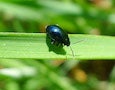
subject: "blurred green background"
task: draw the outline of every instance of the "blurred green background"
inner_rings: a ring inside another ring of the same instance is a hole
[[[0,0],[0,32],[15,32],[38,33],[45,32],[45,26],[52,24],[57,24],[63,28],[69,33],[71,34],[75,33],[80,34],[84,34],[105,35],[114,36],[115,34],[115,0]],[[16,59],[0,59],[0,90],[115,90],[115,61],[97,60],[89,61],[67,60],[69,61],[63,60],[34,60],[26,59],[22,60]]]

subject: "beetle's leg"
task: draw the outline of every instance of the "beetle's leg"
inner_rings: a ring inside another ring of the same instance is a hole
[[[51,39],[51,44],[55,44],[55,40]]]
[[[58,43],[57,46],[59,47],[63,47],[63,44],[62,43]]]

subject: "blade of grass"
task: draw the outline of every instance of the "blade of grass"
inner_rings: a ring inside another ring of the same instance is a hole
[[[72,14],[81,15],[82,13],[82,9],[79,5],[73,4],[69,2],[70,3],[66,2],[62,2],[56,1],[46,0],[48,1],[39,0],[38,2],[38,6],[39,4],[45,7],[46,8],[50,8],[50,10],[55,11],[56,10],[55,14],[57,12],[61,14]],[[62,7],[63,7],[63,8],[62,9]]]
[[[40,62],[37,61],[32,59],[30,60],[25,60],[22,62],[17,59],[0,59],[0,65],[3,65],[5,67],[9,67],[9,69],[7,68],[5,68],[9,71],[14,70],[19,70],[16,72],[20,72],[18,73],[16,75],[18,74],[18,77],[16,77],[15,78],[15,74],[8,75],[10,74],[3,71],[6,69],[1,69],[0,71],[0,75],[3,75],[11,77],[16,79],[19,78],[21,77],[19,76],[23,76],[24,78],[24,76],[28,77],[29,76],[33,76],[34,74],[35,81],[33,81],[37,83],[37,89],[40,83],[40,87],[42,87],[41,84],[46,84],[42,81],[43,79],[48,80],[48,82],[53,84],[53,83],[57,85],[59,87],[57,88],[62,88],[62,90],[78,90],[77,88],[73,87],[73,86],[70,81],[71,80],[67,78],[59,75],[60,74],[56,72],[51,69],[52,68],[54,67],[48,65],[48,66],[40,61]],[[32,87],[36,87],[34,86],[35,85],[31,86],[28,88]],[[9,64],[10,61],[10,66]],[[28,67],[26,66],[29,65]],[[37,74],[34,73],[36,72]],[[16,62],[16,66],[15,64]],[[18,64],[20,65],[17,65]],[[23,73],[20,73],[21,72]]]
[[[48,44],[47,43],[47,42],[50,43],[50,41],[47,41],[46,38],[46,34],[44,33],[0,33],[0,58],[26,58],[43,59],[73,59],[72,53],[70,48],[65,46],[62,48],[52,46],[54,45]],[[104,36],[88,35],[71,34],[70,33],[69,38],[70,36],[71,46],[75,55],[75,59],[110,59],[115,59],[115,37],[108,36]],[[84,41],[74,44],[71,44],[83,39]],[[54,51],[49,51],[49,46],[51,50],[53,49]]]
[[[11,3],[0,1],[0,11],[4,13],[6,15],[4,17],[8,18],[12,18],[13,17],[18,18],[24,20],[28,20],[26,19],[31,20],[33,20],[41,22],[41,21],[45,19],[43,19],[43,15],[40,9],[39,11],[34,8],[29,7],[21,5]]]

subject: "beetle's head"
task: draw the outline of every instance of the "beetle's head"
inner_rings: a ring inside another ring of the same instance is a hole
[[[68,38],[64,40],[64,45],[69,46],[70,44],[69,38]]]

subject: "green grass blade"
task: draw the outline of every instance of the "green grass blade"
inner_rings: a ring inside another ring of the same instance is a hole
[[[44,33],[0,33],[0,58],[25,58],[42,59],[73,59],[72,53],[70,48],[65,46],[62,48],[57,47],[53,45],[51,45],[49,40],[46,40],[46,34]],[[71,46],[75,55],[74,59],[115,59],[115,37],[108,36],[104,36],[88,35],[71,34],[70,33],[69,38],[70,36]],[[71,44],[79,41],[82,40],[84,40],[80,42],[75,44]]]
[[[26,20],[32,20],[39,21],[39,22],[43,20],[43,14],[42,14],[40,9],[39,11],[33,8],[25,6],[12,3],[11,3],[0,1],[0,11],[4,13],[6,15],[5,18],[14,18],[14,17],[19,19]]]

